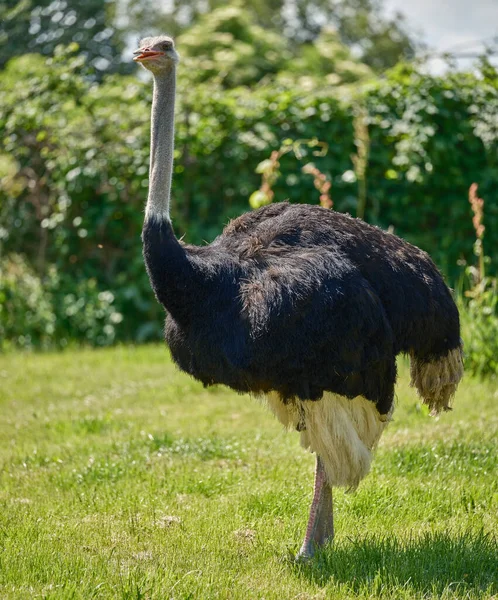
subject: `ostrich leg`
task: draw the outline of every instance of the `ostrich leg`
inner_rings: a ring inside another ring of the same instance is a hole
[[[326,473],[321,459],[317,454],[316,461],[316,465],[314,489],[314,494],[304,541],[296,558],[299,559],[311,558],[314,554],[316,549],[323,545],[328,541],[333,539],[334,533],[332,499],[332,490],[326,479]]]

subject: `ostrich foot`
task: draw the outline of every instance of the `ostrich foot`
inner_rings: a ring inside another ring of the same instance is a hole
[[[334,538],[334,531],[332,501],[332,491],[330,486],[327,481],[324,467],[321,459],[317,454],[313,502],[312,500],[309,519],[304,540],[296,560],[302,560],[310,558],[314,556],[316,550]]]

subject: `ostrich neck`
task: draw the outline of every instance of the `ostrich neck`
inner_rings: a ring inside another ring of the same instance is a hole
[[[188,299],[194,297],[195,291],[199,286],[199,277],[192,258],[185,246],[179,243],[174,234],[169,215],[174,143],[174,119],[176,72],[175,66],[171,65],[171,70],[154,75],[154,85],[151,124],[151,142],[149,187],[144,226],[142,234],[144,259],[152,287],[158,300],[178,322],[187,323],[191,318]]]
[[[146,208],[146,219],[153,218],[163,221],[170,221],[170,199],[173,163],[174,141],[174,122],[176,75],[176,67],[172,63],[171,70],[154,75],[154,82],[151,123],[150,173],[149,178],[149,190]]]

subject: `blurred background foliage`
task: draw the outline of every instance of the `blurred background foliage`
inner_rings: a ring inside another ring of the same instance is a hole
[[[58,45],[65,45],[75,42],[81,49],[81,53],[87,60],[88,66],[94,70],[94,75],[100,77],[103,73],[119,71],[128,73],[132,70],[129,62],[122,59],[125,36],[116,27],[118,3],[99,0],[5,0],[0,3],[0,68],[4,66],[12,57],[29,53],[38,53],[50,57]]]
[[[498,240],[498,73],[484,58],[471,74],[450,70],[443,76],[427,75],[416,61],[408,62],[420,45],[409,34],[403,17],[383,18],[380,4],[372,0],[298,0],[290,5],[282,0],[258,0],[245,7],[243,2],[187,1],[157,11],[143,0],[74,2],[70,0],[38,3],[23,0],[0,5],[0,348],[62,346],[79,341],[100,346],[120,340],[146,341],[162,336],[162,310],[153,298],[143,265],[140,236],[147,190],[151,81],[132,73],[131,52],[140,33],[174,32],[182,59],[179,76],[173,215],[177,234],[194,243],[212,240],[228,220],[249,209],[248,198],[261,182],[255,168],[286,140],[315,139],[325,142],[329,151],[321,157],[304,148],[303,164],[310,161],[331,180],[334,209],[363,217],[370,223],[391,229],[429,252],[453,286],[462,278],[462,263],[474,264],[475,236],[467,191],[475,181],[485,202],[484,220],[488,278],[496,275]],[[280,158],[280,176],[274,185],[275,200],[318,203],[320,195],[292,153]],[[497,332],[496,289],[487,284],[487,342]],[[461,294],[475,288],[469,279]],[[474,296],[472,310],[482,313]]]

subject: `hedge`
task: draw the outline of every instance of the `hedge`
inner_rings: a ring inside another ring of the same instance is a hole
[[[460,261],[472,262],[473,231],[467,194],[470,184],[476,182],[485,201],[486,251],[492,258],[489,274],[498,263],[497,141],[498,137],[498,75],[485,63],[477,74],[451,73],[443,77],[422,74],[404,65],[364,88],[301,88],[271,81],[253,88],[241,87],[226,91],[212,80],[194,87],[179,81],[173,200],[173,220],[178,234],[195,243],[213,240],[228,220],[249,209],[248,198],[261,182],[255,167],[286,139],[317,139],[329,145],[326,156],[307,155],[302,162],[312,162],[331,179],[334,210],[363,214],[367,221],[389,228],[428,251],[453,285],[461,272]],[[84,322],[59,334],[53,328],[52,343],[71,336],[96,344],[128,339],[145,340],[162,335],[162,311],[152,296],[143,266],[140,236],[147,185],[151,83],[135,77],[110,76],[101,85],[86,79],[81,58],[61,51],[51,60],[29,54],[11,61],[0,75],[0,183],[0,241],[3,255],[22,255],[31,276],[37,276],[49,295],[57,314],[79,290],[92,290],[89,298],[110,293],[106,315],[115,314],[112,335],[106,336]],[[281,161],[282,174],[275,186],[275,200],[318,203],[318,193],[294,156],[288,153]],[[354,156],[369,150],[363,169]],[[366,184],[366,197],[358,192]]]

